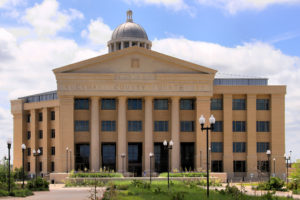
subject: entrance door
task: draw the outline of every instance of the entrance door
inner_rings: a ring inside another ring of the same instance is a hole
[[[114,143],[102,143],[102,152],[101,150],[102,156],[102,168],[103,168],[116,171],[116,144]]]
[[[155,143],[154,146],[155,164],[155,171],[159,173],[163,172],[167,172],[168,170],[168,151],[164,149],[163,143]]]
[[[142,143],[128,143],[128,171],[133,173],[135,177],[136,176],[142,176]]]
[[[88,144],[76,144],[75,159],[75,169],[76,171],[80,170],[82,171],[89,170],[89,165],[90,149],[90,145]]]
[[[194,143],[181,143],[181,167],[183,171],[189,170],[187,171],[193,171],[194,169],[194,158],[195,160],[194,151]]]

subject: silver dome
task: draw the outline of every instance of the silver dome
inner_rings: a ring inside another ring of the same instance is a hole
[[[137,38],[144,39],[148,40],[148,37],[144,29],[138,24],[131,22],[127,22],[118,26],[114,31],[111,38],[113,40],[124,38]]]

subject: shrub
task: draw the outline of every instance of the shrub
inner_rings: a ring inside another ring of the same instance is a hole
[[[65,184],[66,187],[70,187],[83,186],[94,186],[96,185],[97,187],[101,187],[105,185],[103,181],[95,180],[82,180],[70,179],[66,181]]]
[[[15,190],[10,193],[10,196],[20,197],[24,197],[28,196],[33,195],[33,192],[31,190],[27,189],[18,189],[20,190]]]
[[[70,174],[70,178],[101,178],[110,177],[108,178],[115,177],[122,177],[124,176],[120,173],[111,173],[106,172],[102,173],[72,173]]]
[[[4,190],[0,190],[0,197],[8,196],[8,192]]]
[[[49,183],[47,181],[40,177],[37,177],[37,179],[33,179],[33,180],[27,182],[26,188],[32,191],[48,191],[49,189]]]
[[[206,173],[196,172],[185,172],[181,173],[169,173],[169,177],[206,177]],[[161,177],[167,177],[168,175],[168,173],[162,173],[158,176]]]
[[[110,182],[108,187],[107,188],[107,189],[104,195],[103,200],[112,200],[116,199],[117,193],[116,189],[116,185],[114,183]]]
[[[185,193],[183,192],[174,192],[176,193],[172,193],[172,195],[171,199],[174,200],[184,200]]]
[[[264,182],[259,184],[256,189],[261,190],[270,190],[283,191],[284,181],[279,178],[275,177],[271,177],[270,181]]]

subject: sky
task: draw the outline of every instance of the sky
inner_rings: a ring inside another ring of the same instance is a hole
[[[107,53],[106,44],[115,28],[126,21],[126,11],[130,8],[133,12],[133,20],[145,29],[149,38],[153,43],[152,50],[212,68],[218,70],[217,77],[261,77],[269,79],[269,85],[287,85],[286,105],[286,113],[281,120],[285,120],[286,136],[286,151],[292,151],[292,159],[300,158],[300,119],[300,88],[298,84],[300,80],[300,0],[112,0],[106,1],[88,0],[0,0],[0,158],[7,155],[6,142],[13,134],[13,118],[10,112],[10,100],[37,93],[56,90],[56,82],[52,69]]]

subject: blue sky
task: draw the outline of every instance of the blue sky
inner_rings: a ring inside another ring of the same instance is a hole
[[[144,27],[148,35],[149,39],[153,41],[153,50],[219,70],[219,76],[228,74],[232,77],[246,76],[265,77],[269,78],[270,84],[282,84],[288,87],[286,99],[286,142],[287,150],[292,150],[294,157],[300,158],[300,137],[297,132],[300,128],[300,119],[297,115],[300,111],[300,93],[298,82],[300,75],[300,0],[113,0],[107,1],[83,0],[0,0],[0,129],[0,157],[4,156],[6,150],[2,150],[7,137],[11,137],[12,129],[12,119],[9,100],[22,96],[56,89],[55,78],[51,69],[102,54],[107,52],[106,44],[114,28],[125,21],[127,9],[133,10],[133,20]]]

